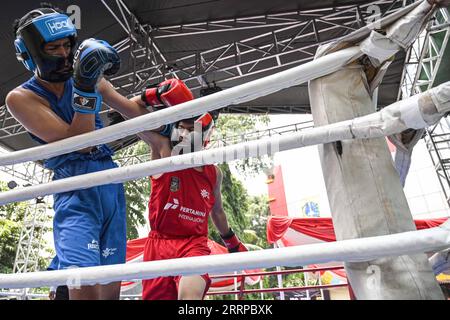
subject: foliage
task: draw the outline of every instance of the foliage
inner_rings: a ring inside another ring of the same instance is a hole
[[[266,238],[266,231],[267,219],[269,215],[269,209],[267,197],[263,195],[262,196],[250,197],[241,182],[232,176],[227,163],[220,166],[224,177],[222,188],[222,196],[224,208],[230,225],[233,228],[244,243],[257,246],[264,249],[271,247]],[[277,278],[273,276],[262,278],[264,288],[272,288],[277,286]],[[210,238],[221,244],[220,238],[214,227],[210,224]],[[218,300],[230,300],[235,299],[235,295],[225,295],[223,296],[213,296],[209,299]],[[248,300],[256,300],[261,299],[261,294],[246,294],[243,299]],[[269,300],[275,299],[277,293],[266,293],[263,298]],[[260,289],[259,284],[252,286],[246,286],[246,289]],[[264,271],[269,271],[273,269],[268,269]]]
[[[26,212],[30,206],[30,202],[15,202],[0,206],[0,273],[12,273],[21,231],[22,231],[24,217]],[[42,257],[39,257],[38,264],[38,270],[45,270],[47,266],[48,261]],[[4,181],[0,181],[0,188],[1,192],[10,190],[9,189]],[[41,238],[41,250],[45,250],[49,254],[53,253],[47,248],[45,248],[46,242]],[[37,235],[41,232],[40,227],[36,226],[34,231]],[[43,227],[42,234],[49,232],[51,228]]]
[[[252,234],[248,231],[252,230],[253,237],[247,237],[245,242],[253,244],[261,248],[265,249],[271,247],[267,240],[266,232],[267,220],[270,214],[267,196],[264,195],[249,197],[249,203],[248,210],[246,215],[248,220],[250,222],[248,226],[245,234]]]
[[[124,184],[126,197],[127,209],[127,213],[126,217],[127,221],[127,239],[134,239],[139,238],[138,229],[146,224],[146,220],[145,216],[146,210],[146,205],[148,201],[149,197],[150,189],[150,183],[148,178],[145,178],[137,180],[128,182]]]
[[[0,206],[0,219],[6,219],[14,221],[22,221],[24,217],[27,208],[29,204],[28,202],[13,202]],[[1,192],[8,191],[9,191],[9,189],[5,181],[0,181],[0,188]]]
[[[218,117],[216,124],[217,131],[224,137],[231,138],[250,131],[254,131],[258,124],[262,124],[267,125],[271,119],[266,115],[239,115],[223,114]]]
[[[138,229],[146,224],[146,217],[145,215],[151,187],[149,178],[145,177],[140,179],[124,183],[126,202],[127,233],[127,239],[134,239],[138,238]],[[116,153],[115,158],[122,166],[125,161],[135,160],[135,162],[140,162],[139,157],[144,156],[145,159],[149,154],[149,148],[147,144],[141,141],[133,145]]]
[[[20,223],[7,219],[0,219],[0,273],[12,273],[12,268],[14,264],[17,247],[19,240],[21,229]]]
[[[216,126],[216,130],[213,137],[213,140],[220,140],[227,144],[233,144],[248,140],[249,139],[255,139],[257,135],[248,136],[249,133],[254,133],[258,125],[267,125],[271,119],[266,115],[227,115],[229,114],[219,116]],[[251,158],[234,161],[233,164],[241,176],[250,177],[258,174],[264,169],[272,166],[272,157],[264,156],[259,158]]]
[[[266,197],[264,196],[250,197],[242,183],[231,174],[228,164],[219,165],[223,175],[222,190],[222,197],[223,207],[226,214],[229,225],[241,239],[245,243],[253,244],[261,248],[269,248],[266,238],[266,228],[267,218],[269,214],[269,209]],[[218,233],[210,220],[209,231],[209,237],[218,243],[222,242]]]
[[[11,203],[0,206],[0,273],[12,273],[16,252],[21,230],[21,224],[20,222],[24,216],[26,208],[26,203],[20,202],[22,203]],[[1,181],[0,185],[1,192],[9,190],[5,182]]]
[[[222,186],[222,198],[223,206],[229,224],[236,234],[241,235],[245,229],[248,222],[246,218],[246,214],[248,209],[248,197],[247,192],[243,184],[232,175],[230,170],[228,164],[220,164],[219,166],[222,172],[223,177]],[[209,225],[209,237],[220,244],[222,242],[218,232],[210,220]]]

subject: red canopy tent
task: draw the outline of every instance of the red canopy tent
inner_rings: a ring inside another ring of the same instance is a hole
[[[276,243],[280,246],[292,246],[316,243],[336,241],[334,230],[331,218],[297,218],[285,216],[270,216],[267,225],[267,238],[269,243]],[[415,220],[415,223],[418,230],[439,226],[449,218],[445,218],[422,220]],[[343,278],[346,272],[337,270],[332,272]]]
[[[267,225],[267,238],[270,244],[280,240],[284,246],[301,245],[312,243],[336,241],[332,222],[331,218],[296,218],[284,216],[270,216]],[[418,230],[425,229],[438,226],[445,222],[448,218],[444,218],[423,220],[415,220],[415,223]]]

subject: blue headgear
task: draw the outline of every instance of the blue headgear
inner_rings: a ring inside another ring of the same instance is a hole
[[[74,54],[76,49],[77,35],[76,29],[67,15],[61,14],[50,8],[42,8],[31,11],[20,20],[18,29],[16,35],[15,46],[17,59],[23,63],[27,69],[33,72],[37,71],[38,76],[44,80],[52,82],[61,82],[65,81],[71,77],[73,71],[72,66]],[[71,50],[68,58],[46,54],[43,47],[46,43],[62,39],[67,37],[71,43]],[[69,70],[61,71],[66,65],[67,60],[70,65]]]

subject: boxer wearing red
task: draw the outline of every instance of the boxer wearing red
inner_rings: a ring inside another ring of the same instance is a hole
[[[152,190],[149,203],[149,218],[151,229],[144,250],[144,261],[149,261],[207,255],[211,253],[207,243],[209,215],[222,237],[230,252],[248,251],[230,229],[222,204],[221,191],[222,175],[220,169],[212,164],[199,167],[155,175],[150,178]],[[176,152],[185,153],[202,149],[208,142],[214,124],[212,115],[207,113],[199,117],[181,120],[176,123],[163,126],[155,131],[147,131],[140,137],[151,146],[153,160],[172,156]],[[165,277],[143,280],[143,300],[167,299],[174,299],[191,300],[204,298],[211,281],[208,274],[188,276]],[[194,99],[193,95],[181,80],[174,79],[163,81],[159,86],[145,89],[141,97],[144,103],[153,107],[158,102],[164,106],[168,107]],[[195,147],[193,135],[198,133],[193,128],[201,128],[201,145]]]
[[[151,194],[149,204],[149,218],[151,229],[144,251],[144,261],[148,261],[204,255],[210,255],[210,250],[207,245],[208,225],[208,217],[215,203],[214,190],[216,182],[216,166],[205,166],[202,173],[194,168],[174,172],[166,173],[157,178],[151,176]],[[154,300],[158,299],[169,300],[178,299],[178,285],[181,277],[161,277],[143,281],[143,300]],[[206,284],[203,294],[207,291],[211,281],[207,274],[201,276]]]

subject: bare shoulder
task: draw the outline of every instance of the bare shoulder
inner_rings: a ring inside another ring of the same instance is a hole
[[[31,91],[20,87],[17,87],[9,92],[6,97],[5,101],[8,109],[16,110],[24,108],[30,106],[30,102],[39,102],[44,103],[43,99],[38,96]]]
[[[9,92],[6,97],[5,101],[8,107],[15,107],[18,105],[20,105],[21,100],[27,97],[28,96],[27,92],[23,88],[17,87]]]
[[[150,177],[154,180],[160,179],[159,178],[164,174],[161,173],[157,174],[154,175]]]

